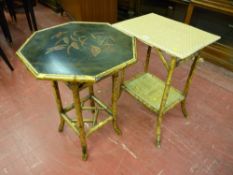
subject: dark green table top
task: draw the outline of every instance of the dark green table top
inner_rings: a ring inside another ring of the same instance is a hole
[[[21,47],[17,52],[17,54],[30,71],[39,79],[65,80],[66,81],[96,81],[100,78],[119,70],[136,61],[135,54],[135,40],[131,37],[115,29],[106,23],[93,23],[71,22],[35,32]]]

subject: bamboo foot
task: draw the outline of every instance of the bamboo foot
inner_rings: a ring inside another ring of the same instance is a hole
[[[182,111],[185,118],[188,118],[188,113],[186,109],[185,101],[182,101],[181,104]]]
[[[86,161],[88,157],[87,152],[87,147],[86,146],[82,146],[82,160]]]
[[[63,132],[64,128],[65,121],[63,120],[62,119],[59,125],[58,130],[59,132]]]
[[[122,135],[122,133],[120,129],[116,126],[115,128],[114,126],[114,129],[117,135]]]
[[[158,136],[156,138],[156,147],[159,148],[161,147],[161,138],[162,137]]]

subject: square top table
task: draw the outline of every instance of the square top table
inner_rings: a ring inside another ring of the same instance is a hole
[[[117,111],[116,104],[119,96],[120,82],[118,74],[123,69],[136,62],[135,45],[135,39],[114,28],[109,23],[68,22],[64,24],[58,25],[35,32],[31,36],[20,48],[17,52],[17,54],[21,60],[35,77],[42,80],[51,80],[60,117],[59,131],[62,132],[65,123],[73,129],[79,136],[82,148],[82,156],[83,160],[87,160],[87,149],[86,138],[98,129],[111,122],[116,133],[120,134],[121,132],[117,125]],[[93,84],[107,76],[112,76],[112,103],[110,108],[94,95]],[[63,107],[61,97],[59,90],[58,81],[64,82],[68,85],[72,92],[73,98],[73,104]],[[81,99],[79,94],[80,90],[86,87],[89,88],[89,94],[85,97]],[[98,119],[99,111],[105,111],[109,116],[103,120]],[[84,118],[82,114],[82,110],[88,110],[92,112],[92,117]],[[69,116],[68,112],[74,108],[76,116],[75,118]],[[84,123],[88,123],[92,125],[85,128]],[[89,107],[85,102],[90,99]]]
[[[118,29],[130,35],[134,36],[138,39],[150,46],[155,47],[166,52],[168,54],[176,57],[180,59],[186,58],[192,55],[207,46],[211,44],[220,39],[220,37],[209,33],[186,24],[169,19],[153,13],[151,13],[146,15],[138,17],[128,20],[114,24],[113,26]]]
[[[199,58],[199,51],[205,47],[217,41],[221,37],[206,32],[188,25],[152,13],[114,24],[113,26],[118,29],[132,36],[134,36],[149,46],[148,48],[144,72],[131,80],[125,82],[122,87],[147,107],[158,114],[155,132],[156,136],[156,143],[159,148],[161,139],[161,126],[164,113],[166,112],[181,101],[182,111],[185,117],[187,117],[187,112],[185,107],[185,103],[194,69]],[[175,68],[181,61],[194,58],[185,86],[183,91],[180,91],[171,86],[172,76]],[[165,82],[164,82],[152,74],[148,73],[148,69],[151,50],[153,46],[158,54],[167,71],[167,77]],[[164,52],[172,58],[169,61],[165,59]]]

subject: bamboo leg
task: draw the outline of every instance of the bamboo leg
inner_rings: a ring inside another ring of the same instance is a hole
[[[59,90],[58,83],[57,81],[52,81],[52,85],[54,93],[54,94],[56,101],[57,107],[59,112],[60,118],[60,122],[58,130],[60,132],[62,132],[64,127],[65,121],[62,116],[61,113],[65,112],[64,111],[62,103],[60,94]]]
[[[161,51],[162,50],[156,49],[155,49],[157,53],[158,54],[160,59],[167,70],[168,72],[169,68],[169,65],[168,65],[166,60],[164,56]]]
[[[86,136],[82,114],[81,106],[81,102],[79,94],[79,88],[78,84],[74,83],[72,83],[71,86],[71,91],[72,89],[74,103],[75,111],[77,119],[76,127],[77,127],[79,131],[79,135],[80,141],[82,148],[82,158],[83,160],[87,160],[87,151]]]
[[[148,46],[146,58],[146,61],[144,67],[144,72],[148,72],[149,63],[150,59],[151,51],[152,47],[150,46]]]
[[[120,80],[120,88],[119,92],[120,90],[118,98],[119,99],[122,93],[123,89],[121,88],[124,82],[125,76],[125,69],[123,69],[121,73]]]
[[[164,110],[169,93],[169,89],[170,90],[172,76],[176,65],[176,59],[174,56],[171,60],[170,65],[170,69],[169,69],[167,77],[166,82],[164,89],[163,95],[161,100],[159,112],[157,119],[156,134],[156,143],[157,147],[160,147],[161,139],[161,126],[163,118]]]
[[[99,110],[97,108],[95,112],[93,115],[93,120],[92,125],[95,126],[97,125],[98,118],[99,114]]]
[[[186,100],[188,93],[189,89],[192,79],[193,73],[196,67],[199,57],[200,56],[196,56],[192,64],[187,80],[185,86],[183,93],[184,97],[184,99],[181,103],[181,106],[184,117],[187,118],[188,116],[187,109],[186,111],[186,107],[185,103],[186,105]]]
[[[92,84],[90,87],[89,85],[89,94],[90,96],[94,96],[94,89]],[[95,107],[95,103],[93,99],[91,97],[90,100],[90,105],[91,107]],[[95,113],[95,110],[92,110],[92,113]]]
[[[92,123],[94,127],[96,125],[98,120],[99,110],[96,108],[95,107],[95,102],[93,98],[90,98],[94,96],[94,89],[92,84],[90,87],[89,85],[89,91],[90,99],[90,103],[91,107],[94,107],[95,109],[92,110],[93,116],[93,123]]]
[[[119,95],[120,90],[119,77],[119,73],[114,73],[116,74],[112,75],[112,109],[113,123],[113,127],[115,131],[118,135],[121,135],[121,131],[118,126],[117,123],[117,102]]]

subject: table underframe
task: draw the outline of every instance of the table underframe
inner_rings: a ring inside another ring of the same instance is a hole
[[[112,100],[111,98],[112,104],[110,108],[98,99],[94,94],[93,84],[73,82],[68,83],[73,95],[73,103],[68,106],[64,107],[62,101],[59,89],[58,82],[56,81],[52,81],[52,85],[57,106],[60,117],[59,132],[62,132],[65,124],[66,123],[79,137],[82,149],[82,159],[86,161],[88,156],[87,151],[87,145],[86,141],[87,137],[111,121],[114,129],[119,136],[122,133],[117,124],[117,102],[119,95],[120,89],[119,72],[112,74]],[[105,111],[108,115],[108,117],[102,121],[98,121],[98,115],[101,110]],[[93,114],[92,118],[84,119],[82,111],[85,110],[91,110],[92,114]],[[89,95],[81,99],[80,96],[80,91],[84,88],[89,88]],[[76,118],[75,120],[70,118],[67,113],[73,109],[75,110]],[[84,123],[91,123],[92,127],[86,132],[84,127]],[[90,99],[90,106],[84,106],[84,103]]]
[[[181,103],[181,106],[184,117],[187,118],[188,114],[186,108],[186,100],[194,71],[196,66],[199,59],[199,53],[196,53],[192,56],[186,59],[180,59],[176,57],[171,57],[170,62],[167,61],[164,56],[162,51],[156,48],[155,49],[158,55],[167,71],[167,76],[165,82],[164,82],[152,74],[148,73],[150,58],[152,47],[148,46],[147,54],[145,63],[144,68],[144,73],[137,75],[133,79],[123,82],[121,86],[123,90],[125,90],[148,108],[158,114],[157,119],[155,126],[155,131],[156,143],[157,147],[160,147],[161,141],[161,129],[163,117],[166,112],[174,107],[179,103]],[[190,69],[183,91],[180,91],[171,86],[172,78],[175,68],[182,62],[193,57],[193,62]]]

